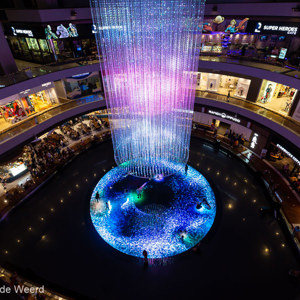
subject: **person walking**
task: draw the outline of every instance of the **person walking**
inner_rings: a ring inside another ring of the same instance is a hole
[[[230,90],[228,90],[227,101],[225,102],[229,102],[229,100],[231,93],[230,95]]]

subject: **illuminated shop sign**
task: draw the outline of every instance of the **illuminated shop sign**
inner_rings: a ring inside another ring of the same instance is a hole
[[[81,79],[86,77],[90,75],[92,73],[90,72],[85,72],[87,73],[83,73],[71,76],[71,78],[76,79]]]
[[[41,85],[44,87],[48,87],[52,85],[52,82],[48,82]]]
[[[29,93],[30,91],[30,89],[26,89],[28,90],[25,90],[21,92],[20,93],[20,94],[24,94],[25,95]]]
[[[69,23],[69,24],[65,26],[62,24],[55,26],[48,25],[46,26],[45,31],[46,39],[60,39],[74,37],[78,37],[78,32],[75,24]]]
[[[21,36],[26,35],[29,37],[33,37],[34,36],[32,30],[24,29],[18,29],[11,26],[11,29],[14,36],[23,35]]]
[[[19,93],[19,95],[21,98],[27,96],[25,95],[29,95],[37,93],[41,91],[43,91],[54,87],[54,86],[53,82],[47,82],[41,85],[31,89],[27,89]]]
[[[249,21],[247,27],[246,31],[250,33],[267,34],[286,35],[290,35],[299,36],[299,24],[295,23],[289,23],[275,22],[277,23],[269,22],[265,22],[261,21],[259,22]]]
[[[259,134],[255,133],[254,134],[251,141],[250,146],[250,148],[254,149],[256,146],[258,142],[258,135]]]
[[[279,144],[275,145],[281,150],[288,156],[294,160],[298,165],[300,165],[300,161],[293,155],[287,150]]]
[[[208,113],[214,115],[221,117],[221,118],[230,120],[234,122],[239,123],[241,122],[241,120],[233,116],[229,115],[225,114],[227,113],[221,112],[223,113],[219,112],[213,111],[212,110],[208,110]]]
[[[99,31],[103,30],[116,29],[123,29],[123,26],[99,26],[97,31],[97,26],[94,24],[92,24],[92,33],[95,34]]]

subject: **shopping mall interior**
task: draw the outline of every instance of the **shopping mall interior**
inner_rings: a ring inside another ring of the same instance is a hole
[[[298,1],[240,0],[111,0],[1,0],[0,9],[0,299],[94,300],[107,299],[247,299],[300,300],[300,5]]]

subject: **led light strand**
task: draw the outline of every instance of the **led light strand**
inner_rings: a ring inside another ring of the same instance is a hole
[[[96,38],[99,54],[103,55],[103,62],[100,63],[110,121],[116,163],[119,165],[125,162],[127,171],[138,176],[147,177],[152,177],[158,174],[168,175],[171,171],[167,165],[160,165],[161,159],[171,162],[186,163],[188,159],[188,152],[190,140],[192,118],[195,94],[196,76],[200,48],[201,36],[199,29],[203,19],[204,5],[205,0],[90,0],[93,19],[96,29]]]

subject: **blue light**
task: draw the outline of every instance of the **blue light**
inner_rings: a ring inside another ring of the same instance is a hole
[[[168,162],[168,166],[173,170],[174,174],[163,178],[160,182],[154,178],[150,180],[130,175],[126,176],[126,169],[121,165],[112,169],[98,182],[92,194],[90,206],[90,213],[93,224],[100,236],[110,245],[123,253],[143,258],[143,250],[147,250],[149,258],[159,258],[172,256],[183,252],[195,246],[208,232],[213,224],[216,212],[215,196],[207,180],[197,171],[190,166],[186,175],[182,164]],[[137,190],[145,184],[141,193],[138,197]],[[95,196],[98,191],[100,195],[100,201],[95,200]],[[155,197],[161,194],[165,195],[162,200]],[[196,209],[197,203],[202,203],[201,209]],[[162,166],[166,163],[162,161]]]
[[[158,174],[154,176],[154,180],[158,182],[163,181],[164,177],[163,174]]]
[[[136,0],[132,1],[114,0],[90,0],[91,9],[99,54],[105,57],[100,66],[104,82],[104,88],[115,156],[116,165],[126,162],[127,171],[141,177],[152,177],[158,174],[171,175],[170,170],[159,163],[161,159],[171,162],[187,163],[188,159],[192,119],[197,79],[195,73],[198,69],[199,57],[199,50],[201,46],[201,33],[198,28],[202,26],[205,0]]]

